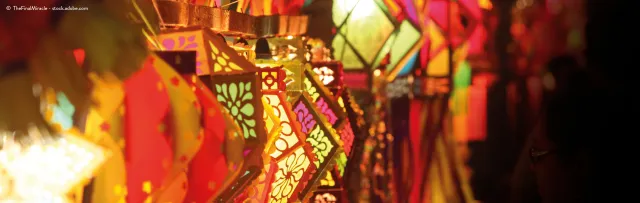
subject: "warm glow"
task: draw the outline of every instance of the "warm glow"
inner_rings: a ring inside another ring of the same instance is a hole
[[[294,37],[290,35],[288,36],[287,37],[288,40],[292,40]]]
[[[376,4],[373,0],[359,0],[357,6],[355,6],[351,14],[351,19],[354,20],[364,19],[370,15],[377,5]],[[352,0],[351,0],[347,2],[357,2]],[[351,4],[353,3],[349,3],[347,4]]]
[[[317,67],[312,70],[317,74],[324,85],[327,85],[334,81],[335,79],[333,75],[334,75],[334,71],[325,66],[321,67]]]
[[[65,134],[56,140],[37,141],[26,147],[11,140],[5,141],[3,148],[0,152],[0,174],[4,183],[0,183],[1,199],[11,202],[69,202],[65,195],[75,187],[90,179],[95,171],[106,159],[105,153],[103,149],[87,141],[72,134]],[[29,134],[38,133],[38,130],[32,130]],[[9,137],[1,135],[0,137]]]
[[[374,76],[378,77],[379,76],[381,75],[381,71],[378,69],[377,68],[374,72]]]
[[[493,7],[493,6],[490,0],[478,0],[478,3],[479,7],[487,10],[491,10]]]
[[[545,89],[550,90],[554,90],[555,88],[555,79],[552,73],[546,73],[543,77],[543,85]]]

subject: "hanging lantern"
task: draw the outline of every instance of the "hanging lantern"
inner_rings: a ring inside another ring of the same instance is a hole
[[[303,82],[305,90],[310,95],[311,101],[315,103],[320,112],[323,114],[334,129],[340,129],[344,123],[345,117],[343,110],[340,107],[335,100],[332,94],[322,83],[311,69],[306,69],[304,73],[305,78]]]
[[[126,162],[126,196],[127,202],[143,202],[159,189],[170,172],[170,168],[173,162],[173,149],[166,140],[172,135],[166,130],[165,121],[168,117],[170,104],[166,86],[154,66],[153,59],[150,55],[146,60],[142,69],[134,74],[123,83],[125,95],[123,105],[118,111],[122,116],[122,124],[116,120],[103,123],[100,127],[106,131],[114,130],[122,125],[123,139],[114,141],[123,145]],[[115,130],[114,135],[119,134]]]
[[[313,147],[313,151],[317,158],[314,163],[318,170],[314,173],[300,195],[301,200],[305,198],[310,193],[324,173],[329,170],[336,156],[341,150],[341,146],[342,144],[339,137],[331,126],[331,124],[317,107],[312,98],[308,93],[304,92],[294,104],[294,112],[296,112],[298,122],[301,124],[303,133],[307,134],[306,143]]]
[[[157,37],[164,48],[168,50],[185,50],[183,51],[195,50],[197,53],[196,67],[196,75],[210,75],[231,74],[240,73],[248,71],[257,71],[256,67],[244,57],[239,55],[233,48],[229,47],[223,39],[212,31],[208,29],[196,28],[184,28],[180,29],[167,31]]]
[[[172,66],[184,79],[184,80],[195,94],[202,109],[202,121],[204,132],[198,139],[202,140],[202,145],[190,163],[188,172],[189,186],[185,201],[205,202],[216,194],[218,194],[234,182],[236,177],[240,177],[240,171],[234,168],[243,163],[243,152],[244,138],[240,136],[227,136],[227,131],[233,131],[235,126],[219,125],[222,123],[234,123],[226,111],[222,111],[223,108],[209,88],[195,75],[196,65],[196,51],[157,51],[156,54]]]
[[[172,127],[170,132],[174,154],[174,158],[170,173],[159,191],[153,194],[160,201],[183,201],[187,188],[182,186],[187,184],[187,177],[185,171],[188,167],[191,160],[198,151],[202,142],[203,135],[203,131],[200,124],[202,108],[193,90],[180,74],[173,69],[169,64],[156,55],[151,54],[153,66],[165,85],[169,97],[170,111],[170,119],[168,125]]]

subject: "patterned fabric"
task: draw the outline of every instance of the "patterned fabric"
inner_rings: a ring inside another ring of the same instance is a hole
[[[168,139],[170,135],[164,122],[168,115],[170,109],[167,88],[154,68],[154,57],[148,57],[143,68],[135,74],[124,83],[125,97],[124,132],[125,152],[125,156],[127,172],[127,202],[144,202],[151,193],[161,186],[172,165],[173,151]],[[102,127],[109,128],[108,124]]]

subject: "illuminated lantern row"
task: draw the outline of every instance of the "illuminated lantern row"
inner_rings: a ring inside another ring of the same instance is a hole
[[[253,181],[263,174],[264,163],[269,166],[270,160],[263,160],[263,153],[270,141],[276,141],[268,135],[278,134],[279,128],[275,128],[280,122],[271,109],[264,107],[261,90],[262,82],[257,68],[236,50],[228,45],[222,36],[214,33],[208,29],[183,28],[164,32],[158,37],[165,49],[174,50],[190,50],[196,52],[196,75],[212,75],[204,81],[211,90],[212,95],[232,120],[237,127],[235,133],[223,135],[226,139],[226,145],[227,164],[221,163],[222,168],[229,170],[227,177],[223,178],[225,182],[220,182],[222,176],[217,176],[219,181],[211,181],[206,189],[213,190],[209,198],[216,197],[216,201],[229,201],[241,195],[246,188],[252,185]],[[232,148],[228,145],[235,142],[243,142],[244,148],[241,143]],[[223,144],[214,140],[215,145]]]

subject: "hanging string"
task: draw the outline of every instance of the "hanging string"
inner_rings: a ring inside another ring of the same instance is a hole
[[[155,47],[161,50],[165,50],[165,49],[162,45],[162,44],[157,41],[157,34],[154,30],[153,27],[144,14],[138,5],[136,1],[137,0],[132,0],[133,7],[141,18],[145,25],[146,25],[147,29],[142,31],[145,36],[146,39]],[[156,11],[159,16],[159,10],[156,10]],[[135,17],[132,13],[131,16],[135,18]],[[151,35],[148,33],[150,31]],[[155,1],[151,1],[153,2],[155,3]],[[154,3],[154,6],[155,8],[155,4]]]
[[[239,0],[238,0],[231,2],[227,4],[221,6],[220,8],[228,7],[229,6],[235,4],[239,2]]]

